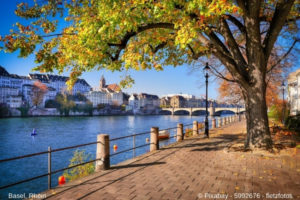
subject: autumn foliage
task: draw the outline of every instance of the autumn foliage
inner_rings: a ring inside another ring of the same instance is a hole
[[[43,99],[45,94],[47,93],[48,89],[46,85],[39,81],[35,81],[32,88],[32,101],[33,105],[37,106],[42,103]]]

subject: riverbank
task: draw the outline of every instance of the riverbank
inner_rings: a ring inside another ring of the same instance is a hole
[[[94,109],[92,113],[81,112],[75,111],[75,112],[71,110],[67,115],[60,113],[60,111],[55,108],[32,108],[25,112],[27,113],[22,113],[19,109],[13,108],[14,109],[10,109],[8,114],[4,116],[0,117],[0,119],[2,118],[6,118],[27,117],[80,117],[89,116],[87,117],[94,116],[137,116],[158,115],[166,115],[164,114],[160,114],[158,110],[154,112],[150,113],[142,113],[142,112],[134,114],[132,112],[117,110],[95,110]]]

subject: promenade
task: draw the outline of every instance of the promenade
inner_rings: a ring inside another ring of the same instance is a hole
[[[150,199],[155,200],[170,199],[183,199],[187,200],[206,199],[277,199],[289,199],[290,196],[294,199],[300,199],[300,159],[299,150],[294,155],[286,154],[275,155],[271,154],[235,151],[229,147],[235,144],[243,142],[245,135],[245,121],[236,123],[217,129],[211,131],[211,138],[206,139],[201,135],[147,154],[113,167],[109,170],[98,172],[81,179],[66,184],[46,192],[47,199],[59,199],[63,200],[78,199],[99,199],[103,200],[124,199]]]

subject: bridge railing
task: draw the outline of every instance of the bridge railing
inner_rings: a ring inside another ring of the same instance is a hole
[[[128,152],[132,151],[132,158],[150,151],[154,151],[176,142],[182,141],[186,138],[199,135],[204,129],[203,123],[194,122],[190,124],[183,124],[179,123],[176,127],[172,127],[159,130],[159,127],[152,127],[150,131],[110,139],[108,134],[99,134],[97,137],[97,141],[83,144],[60,148],[55,149],[51,149],[51,147],[46,151],[3,159],[0,160],[0,164],[31,157],[35,157],[41,155],[47,155],[48,159],[48,172],[26,179],[0,186],[0,190],[12,187],[24,183],[45,177],[48,177],[48,189],[52,189],[52,175],[56,174],[60,172],[74,168],[91,163],[95,163],[96,171],[109,169],[111,167],[110,162],[111,158]],[[74,165],[54,170],[52,170],[52,153],[59,152],[71,149],[75,149],[86,146],[90,146],[91,145],[97,145],[96,155],[96,159],[91,160]],[[236,117],[223,117],[224,123],[220,121],[218,127],[237,121],[240,121],[243,117],[240,118]],[[145,147],[150,147],[149,150],[137,152],[138,149],[145,149]],[[132,140],[132,146],[129,148],[124,148],[129,146],[128,140]],[[216,125],[212,125],[212,128],[216,128]],[[119,145],[125,147],[119,149]],[[142,139],[137,139],[138,137],[142,137]],[[144,143],[140,142],[144,139]]]

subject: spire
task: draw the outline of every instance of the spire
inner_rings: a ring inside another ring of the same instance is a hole
[[[102,74],[100,81],[100,85],[99,83],[100,88],[105,88],[106,86],[106,82],[104,77]]]

